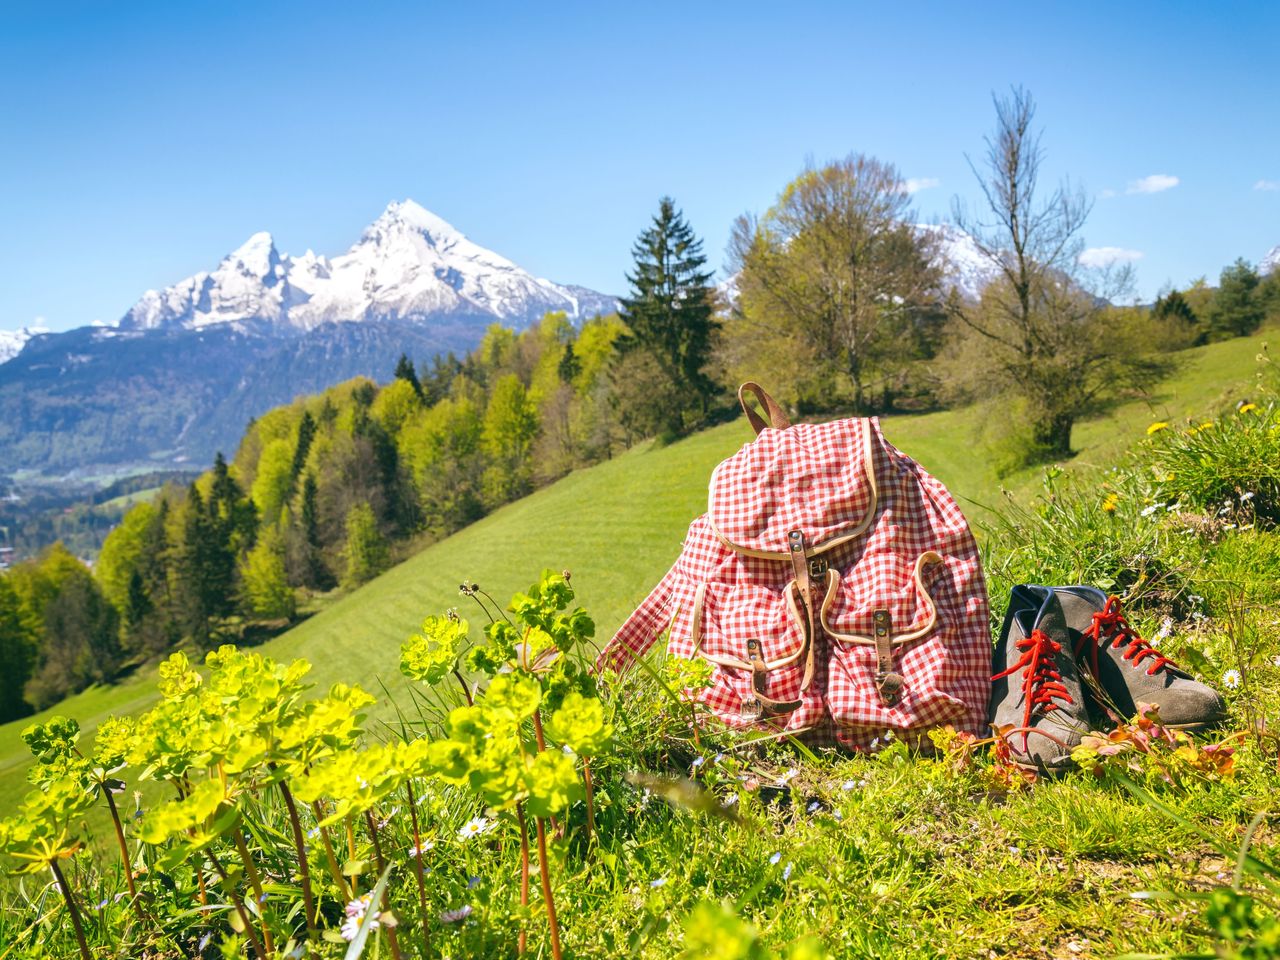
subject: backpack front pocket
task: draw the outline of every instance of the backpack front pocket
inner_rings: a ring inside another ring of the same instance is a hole
[[[800,707],[808,680],[806,674],[808,645],[804,617],[800,611],[798,590],[793,580],[780,593],[754,584],[703,583],[698,586],[690,619],[689,655],[702,657],[715,665],[711,687],[704,693],[703,702],[727,723],[738,727],[788,715]]]

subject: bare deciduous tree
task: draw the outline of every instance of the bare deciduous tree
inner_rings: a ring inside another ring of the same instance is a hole
[[[980,213],[972,216],[957,199],[953,217],[998,272],[976,304],[953,298],[947,303],[952,320],[951,376],[972,395],[1016,397],[1028,420],[1031,457],[1045,459],[1069,455],[1071,430],[1077,418],[1159,372],[1159,365],[1150,360],[1131,319],[1119,324],[1111,300],[1131,290],[1132,276],[1128,266],[1089,271],[1079,263],[1084,244],[1081,232],[1093,205],[1084,192],[1065,181],[1043,198],[1038,188],[1044,154],[1039,132],[1034,129],[1035,104],[1030,94],[1018,87],[1007,97],[995,97],[996,129],[989,138],[982,168],[969,161],[986,203]]]

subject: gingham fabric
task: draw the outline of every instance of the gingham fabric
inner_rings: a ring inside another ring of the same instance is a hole
[[[986,591],[976,543],[960,510],[943,485],[885,440],[874,417],[766,430],[716,469],[711,482],[708,512],[692,522],[677,562],[607,645],[596,666],[623,671],[668,629],[668,652],[675,657],[705,657],[715,665],[711,687],[696,694],[709,711],[729,725],[802,733],[808,738],[863,749],[890,732],[911,740],[944,723],[977,734],[985,730],[990,687],[990,642]],[[826,559],[829,572],[813,581],[820,600],[820,623],[812,639],[813,675],[807,687],[803,684],[807,654],[804,608],[787,549],[787,535],[795,529],[804,533],[810,555]],[[905,679],[896,703],[885,705],[875,684],[877,669],[873,614],[888,611],[894,670]],[[755,639],[767,671],[767,699],[800,705],[764,720],[743,708],[754,692],[747,641]]]

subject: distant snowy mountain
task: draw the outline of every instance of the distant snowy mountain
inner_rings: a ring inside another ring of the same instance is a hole
[[[117,324],[89,326],[34,338],[35,330],[0,332],[0,472],[30,471],[46,476],[95,476],[155,469],[170,464],[207,463],[217,449],[232,453],[248,421],[273,407],[358,375],[388,381],[401,353],[423,364],[444,351],[466,352],[478,344],[492,322],[520,330],[550,311],[565,311],[574,321],[617,309],[616,299],[585,288],[539,279],[500,255],[475,244],[454,227],[411,200],[390,204],[347,252],[330,258],[310,252],[296,258],[278,251],[270,234],[258,232],[211,270],[143,295]]]
[[[985,286],[999,275],[999,268],[981,252],[971,236],[952,224],[916,224],[917,231],[935,233],[939,237],[938,253],[943,273],[943,285],[945,290],[956,289],[965,299],[977,300]],[[738,274],[734,274],[717,284],[717,289],[722,297],[730,303],[736,301],[738,293]]]
[[[1269,274],[1280,268],[1280,244],[1270,250],[1262,259],[1258,265],[1258,273],[1264,276]]]
[[[986,286],[999,276],[999,267],[981,252],[972,236],[952,224],[917,224],[917,230],[935,233],[939,238],[939,252],[941,257],[945,289],[957,289],[961,296],[967,299],[977,300]]]
[[[20,353],[28,341],[34,336],[49,332],[44,327],[24,327],[17,330],[0,330],[0,365],[16,356]]]
[[[298,258],[278,252],[270,233],[257,233],[210,272],[201,272],[161,291],[149,290],[118,324],[122,330],[195,329],[223,323],[266,322],[281,331],[310,331],[326,323],[377,320],[430,324],[434,320],[468,317],[522,326],[551,311],[564,311],[574,320],[616,309],[616,300],[581,287],[564,286],[533,276],[505,258],[472,242],[453,226],[411,200],[391,203],[347,252],[331,259],[308,251]]]

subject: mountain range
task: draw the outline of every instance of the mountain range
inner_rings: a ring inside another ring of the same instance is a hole
[[[160,290],[148,290],[116,324],[84,327],[60,333],[28,329],[0,335],[0,473],[39,477],[100,476],[185,463],[204,464],[220,449],[231,452],[249,419],[298,395],[315,392],[358,374],[386,380],[401,352],[421,362],[446,351],[465,352],[478,344],[487,325],[497,322],[520,329],[551,311],[563,311],[576,321],[616,309],[617,299],[585,288],[539,279],[509,260],[474,243],[448,223],[411,200],[391,203],[346,253],[330,258],[308,251],[298,258],[279,252],[269,233],[257,233],[215,267]]]

